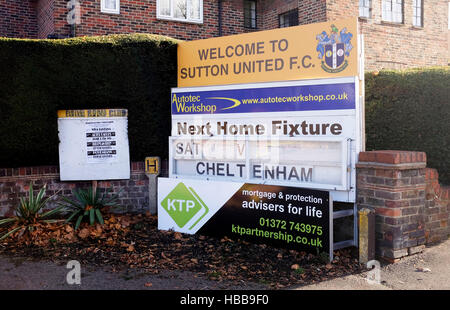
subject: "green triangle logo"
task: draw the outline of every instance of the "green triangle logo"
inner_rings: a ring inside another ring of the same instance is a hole
[[[189,227],[189,230],[193,228],[208,212],[209,210],[197,194],[192,188],[187,188],[181,181],[163,200],[161,204],[164,209],[170,216],[179,227],[182,228],[198,214],[199,212],[204,211],[202,215]]]

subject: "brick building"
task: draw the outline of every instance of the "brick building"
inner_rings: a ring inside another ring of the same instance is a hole
[[[442,0],[20,0],[0,0],[0,37],[36,38],[101,35],[139,32],[161,34],[185,40],[193,40],[276,28],[359,16],[361,31],[365,38],[366,70],[426,66],[447,65],[448,57],[448,0]]]

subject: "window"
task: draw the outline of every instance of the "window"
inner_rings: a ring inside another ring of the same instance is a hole
[[[255,29],[257,28],[256,17],[256,1],[254,0],[244,0],[244,27],[247,28]]]
[[[105,13],[120,14],[120,0],[101,0],[101,12]]]
[[[280,28],[294,26],[298,25],[298,9],[295,9],[279,15],[279,26]]]
[[[423,27],[423,0],[413,0],[413,25],[419,27]]]
[[[403,0],[383,0],[382,3],[382,19],[385,21],[399,23],[403,23]]]
[[[203,0],[157,0],[157,18],[162,19],[190,22],[199,23],[203,23]]]
[[[371,0],[359,0],[359,16],[363,18],[370,18],[371,10]]]

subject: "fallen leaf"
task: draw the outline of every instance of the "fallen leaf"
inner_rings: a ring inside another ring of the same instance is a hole
[[[417,271],[420,272],[431,272],[431,269],[427,268],[424,268],[421,267],[417,268]]]
[[[121,221],[122,228],[125,228],[129,226],[131,222],[130,223],[129,219],[125,218],[122,218]]]
[[[87,238],[88,237],[90,233],[88,229],[87,228],[83,228],[78,234],[79,237],[83,239]]]
[[[181,233],[177,232],[175,232],[174,235],[174,239],[178,240],[182,239],[182,237]]]
[[[147,287],[151,287],[152,285],[152,283],[148,282],[144,284],[146,288]]]

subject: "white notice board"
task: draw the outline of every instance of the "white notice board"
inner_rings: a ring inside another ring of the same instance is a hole
[[[61,181],[90,180],[130,179],[129,145],[128,140],[127,115],[127,110],[119,109],[100,109],[98,110],[64,110],[58,111],[59,149],[60,177]]]

